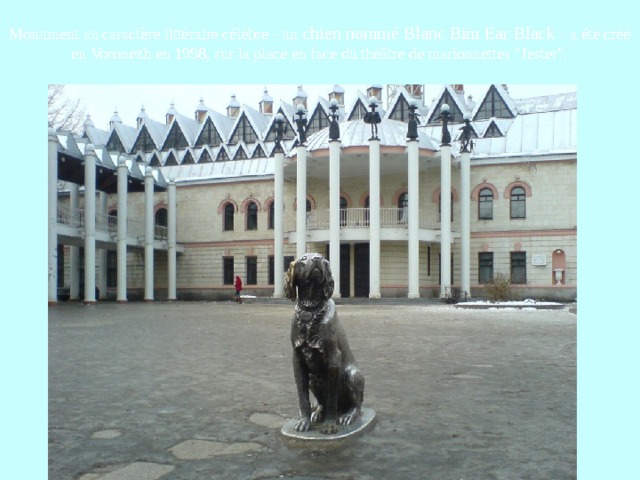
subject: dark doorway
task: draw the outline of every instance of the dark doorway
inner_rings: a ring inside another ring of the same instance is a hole
[[[350,244],[340,244],[340,294],[341,298],[346,298],[350,297]],[[334,263],[330,253],[330,245],[327,243],[326,251],[327,257],[332,264]]]
[[[354,289],[354,297],[369,297],[370,266],[369,264],[370,250],[370,245],[367,243],[354,244],[354,272],[355,276]]]
[[[340,293],[342,298],[346,298],[350,297],[350,244],[341,244],[340,253]]]

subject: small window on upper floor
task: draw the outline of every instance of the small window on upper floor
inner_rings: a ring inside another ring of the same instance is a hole
[[[258,208],[257,204],[252,202],[247,206],[246,221],[246,230],[257,230],[258,226]]]
[[[478,198],[478,219],[484,220],[487,219],[493,219],[493,191],[489,188],[482,188],[479,193]]]
[[[510,198],[510,218],[515,219],[522,218],[526,218],[526,193],[524,188],[519,186],[515,186],[511,191]]]
[[[234,231],[234,223],[235,209],[233,203],[227,203],[224,208],[223,231]]]

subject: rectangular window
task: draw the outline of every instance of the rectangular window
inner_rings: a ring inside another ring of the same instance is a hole
[[[484,284],[492,282],[493,277],[493,252],[481,252],[478,254],[479,276],[478,280],[480,284]]]
[[[223,285],[234,285],[234,257],[223,257]]]
[[[526,284],[526,252],[511,252],[511,284]]]
[[[485,202],[487,201],[483,202],[479,202],[479,219],[484,219],[488,220],[493,219],[493,206],[491,201]]]
[[[285,256],[284,259],[284,272],[287,272],[292,261],[293,262],[294,260],[294,256]]]
[[[257,257],[253,256],[246,256],[246,283],[249,285],[257,285]]]

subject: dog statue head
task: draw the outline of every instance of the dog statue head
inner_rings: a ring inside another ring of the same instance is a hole
[[[334,288],[334,281],[329,262],[321,255],[317,253],[307,253],[299,259],[291,263],[285,277],[285,294],[290,300],[295,301],[297,297],[301,302],[309,304],[318,304],[331,298]]]

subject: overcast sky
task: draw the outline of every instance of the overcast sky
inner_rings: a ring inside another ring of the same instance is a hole
[[[109,121],[116,109],[124,124],[135,126],[137,117],[143,105],[149,118],[162,122],[172,102],[180,114],[192,117],[201,98],[209,108],[224,113],[232,95],[235,94],[238,101],[257,110],[265,88],[276,103],[281,100],[291,103],[298,90],[298,84],[282,85],[271,85],[257,84],[247,85],[231,84],[180,85],[83,85],[68,84],[65,88],[65,95],[72,99],[79,99],[97,127],[107,130]],[[508,84],[509,92],[513,98],[523,98],[576,91],[576,85],[530,85]],[[302,85],[302,89],[307,93],[310,104],[316,103],[318,97],[327,98],[334,85]],[[348,108],[355,99],[357,90],[365,92],[370,85],[339,84],[345,91],[345,103]],[[465,93],[473,96],[476,102],[481,101],[489,85],[465,85]],[[425,100],[429,103],[439,92],[443,85],[425,85]],[[383,101],[386,105],[386,85],[383,85]]]

